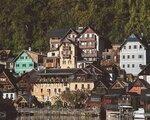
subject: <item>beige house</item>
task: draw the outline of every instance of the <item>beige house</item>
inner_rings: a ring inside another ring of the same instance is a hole
[[[89,81],[90,82],[78,82],[62,83],[63,82],[55,83],[56,82],[52,83],[39,83],[33,86],[33,90],[32,95],[36,96],[39,101],[43,102],[50,101],[52,104],[55,103],[55,102],[61,93],[67,90],[73,91],[80,90],[89,90],[91,91],[94,87],[94,83]]]
[[[36,83],[37,84],[33,85],[32,95],[37,97],[38,100],[42,102],[50,101],[52,104],[55,103],[55,102],[61,93],[68,90],[73,91],[81,90],[86,91],[91,91],[94,87],[94,82],[91,77],[87,77],[87,75],[82,73],[82,77],[79,73],[80,73],[84,70],[80,69],[48,69],[50,70],[45,70],[40,73],[39,72],[40,78]]]

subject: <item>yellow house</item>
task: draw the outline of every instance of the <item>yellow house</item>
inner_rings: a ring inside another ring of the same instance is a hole
[[[90,78],[84,77],[84,80],[83,77],[79,78],[78,74],[75,74],[81,69],[48,69],[50,70],[46,70],[39,74],[40,75],[40,79],[38,81],[35,85],[33,85],[32,95],[36,96],[39,101],[43,102],[50,101],[53,105],[61,93],[67,90],[73,91],[82,90],[87,91],[85,90],[91,91],[94,87],[94,83],[92,79]]]
[[[36,96],[39,101],[43,102],[50,101],[53,105],[61,93],[67,90],[73,91],[82,90],[86,90],[91,91],[94,87],[94,83],[91,81],[87,81],[89,82],[77,82],[63,83],[61,82],[57,83],[59,82],[45,83],[40,83],[36,84],[33,86],[33,90],[32,95]]]
[[[76,37],[78,33],[75,30],[71,29],[70,29],[61,41],[61,44],[59,48],[60,62],[60,67],[63,68],[77,68],[77,62],[80,58],[81,60],[81,49],[79,47],[78,42],[76,42]]]

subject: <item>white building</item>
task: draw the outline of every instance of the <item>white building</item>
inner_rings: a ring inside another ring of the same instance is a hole
[[[131,73],[136,76],[141,70],[140,66],[143,65],[147,65],[145,64],[149,63],[149,50],[148,45],[142,38],[137,36],[138,35],[133,34],[127,38],[123,43],[120,48],[120,67],[121,69],[125,69],[126,73]]]

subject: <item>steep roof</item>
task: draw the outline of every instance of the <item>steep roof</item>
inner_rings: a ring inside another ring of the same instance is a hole
[[[39,75],[71,75],[75,73],[76,72],[78,72],[76,71],[80,69],[76,68],[72,68],[64,69],[54,68],[52,69],[46,69],[39,73]]]
[[[35,57],[32,57],[33,54],[37,56],[41,54],[36,52],[25,50],[24,50],[12,61],[14,62],[25,52],[33,61],[33,62],[37,63],[38,61],[33,58]]]
[[[65,29],[54,29],[48,32],[48,36],[52,38],[52,37],[56,37],[61,38],[65,36],[69,29],[67,28],[63,28]]]
[[[150,64],[149,64],[137,75],[150,75]]]
[[[148,89],[150,89],[150,85],[146,80],[142,79],[136,79],[134,82],[129,85],[129,90],[135,85],[137,84],[141,86],[142,88],[143,86],[146,87]]]
[[[148,44],[146,40],[143,39],[143,37],[136,34],[132,34],[126,39],[125,40],[121,45],[120,47],[120,51],[124,45],[128,42],[136,42],[136,41],[141,43],[145,48],[148,48]]]

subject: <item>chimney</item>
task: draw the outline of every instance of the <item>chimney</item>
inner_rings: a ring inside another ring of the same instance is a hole
[[[28,51],[31,51],[31,47],[30,48],[29,46]]]

